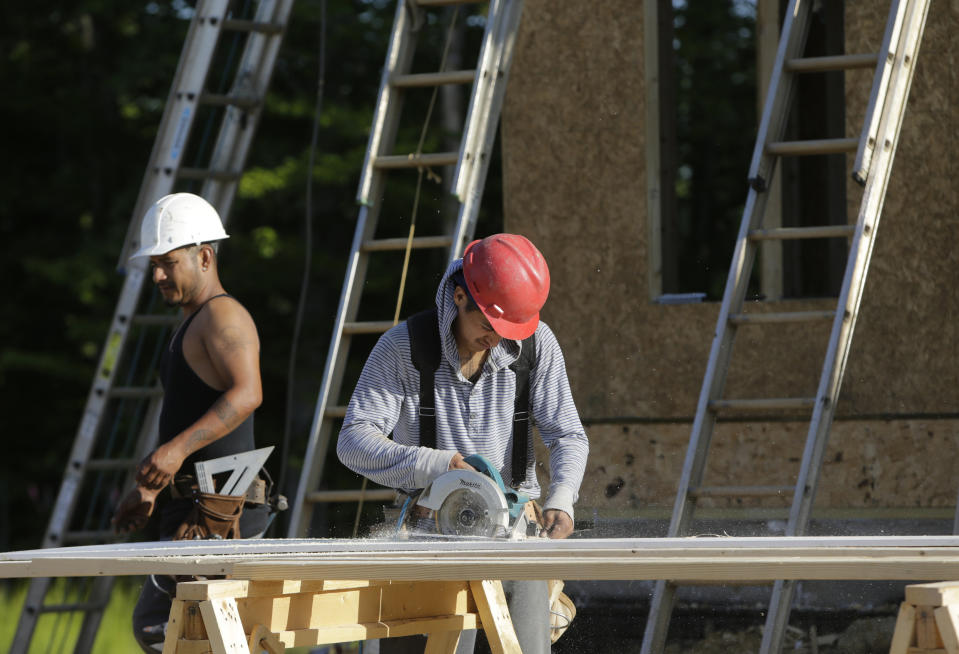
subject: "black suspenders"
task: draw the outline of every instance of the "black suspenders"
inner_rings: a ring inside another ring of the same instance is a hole
[[[420,446],[436,448],[435,395],[434,377],[441,361],[441,345],[438,323],[438,311],[434,308],[414,315],[407,319],[412,364],[420,374]],[[535,337],[531,336],[522,342],[520,357],[509,368],[514,371],[516,379],[512,433],[513,437],[512,458],[513,484],[515,488],[525,481],[529,454],[529,383],[531,371],[535,364]]]

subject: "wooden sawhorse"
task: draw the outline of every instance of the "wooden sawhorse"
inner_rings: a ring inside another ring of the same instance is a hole
[[[454,654],[462,629],[485,629],[493,654],[522,654],[510,618],[501,583],[497,581],[324,581],[302,580],[262,581],[232,579],[185,582],[178,584],[164,643],[163,654],[256,654],[262,651],[278,654],[287,648],[420,634],[429,634],[425,651],[429,654]]]
[[[907,585],[905,593],[905,600],[900,607],[890,648],[890,654],[959,654],[959,581]]]

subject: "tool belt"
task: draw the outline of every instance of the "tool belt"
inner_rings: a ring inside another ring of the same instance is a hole
[[[231,539],[240,538],[239,521],[245,501],[245,497],[203,493],[197,490],[193,495],[193,506],[191,511],[175,533],[172,540],[212,539]]]
[[[245,495],[235,496],[201,492],[193,475],[180,475],[175,478],[171,488],[171,494],[174,499],[192,499],[193,505],[190,512],[174,533],[173,540],[214,539],[235,539],[240,537],[239,521],[245,505],[262,505],[268,503],[268,481],[261,478],[254,479]]]

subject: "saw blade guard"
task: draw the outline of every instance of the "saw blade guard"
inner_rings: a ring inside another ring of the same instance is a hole
[[[454,470],[438,476],[423,492],[417,501],[418,505],[434,511],[438,530],[442,533],[449,533],[461,535],[494,535],[499,528],[506,529],[509,524],[509,508],[504,495],[493,480],[481,473],[471,470]]]
[[[524,504],[530,500],[529,496],[525,494],[507,487],[503,481],[499,472],[490,461],[481,455],[473,454],[464,458],[464,461],[475,468],[480,472],[492,479],[506,498],[510,519],[514,520],[520,516],[524,511]]]

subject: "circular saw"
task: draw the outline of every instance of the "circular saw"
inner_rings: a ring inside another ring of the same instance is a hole
[[[464,460],[476,470],[456,469],[440,475],[417,497],[416,506],[432,511],[438,533],[446,535],[457,536],[521,538],[527,536],[534,523],[530,521],[525,510],[529,497],[512,489],[507,489],[499,473],[487,459],[479,455],[470,455]]]

